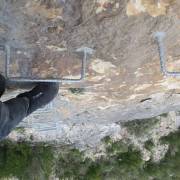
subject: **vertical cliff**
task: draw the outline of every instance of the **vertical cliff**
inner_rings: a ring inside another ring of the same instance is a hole
[[[164,44],[166,48],[167,68],[172,71],[178,71],[180,56],[180,27],[179,20],[180,16],[179,12],[180,4],[178,0],[106,0],[55,0],[51,1],[45,0],[34,0],[30,1],[20,0],[13,0],[11,1],[0,1],[0,43],[8,45],[11,48],[10,75],[14,76],[39,77],[43,78],[62,77],[75,78],[79,77],[82,54],[78,54],[73,51],[81,47],[88,47],[95,50],[94,55],[87,58],[86,75],[85,80],[80,83],[66,84],[68,83],[62,83],[60,92],[56,100],[46,108],[35,113],[24,121],[21,125],[27,128],[28,135],[33,134],[35,141],[44,140],[55,140],[62,142],[73,144],[82,149],[89,147],[95,148],[104,136],[110,136],[121,137],[122,123],[130,120],[151,118],[160,114],[167,113],[171,111],[178,111],[180,104],[180,82],[179,78],[173,77],[164,77],[160,69],[160,60],[156,42],[153,34],[159,31],[166,33]],[[3,72],[4,57],[2,52],[0,56],[1,68],[1,72]],[[10,135],[16,139],[16,131]]]

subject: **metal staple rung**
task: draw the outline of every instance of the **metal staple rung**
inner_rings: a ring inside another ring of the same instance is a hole
[[[164,39],[166,35],[165,32],[156,32],[155,34],[155,38],[157,41],[158,45],[158,49],[160,58],[160,62],[161,70],[162,71],[164,75],[169,76],[178,77],[180,76],[180,72],[171,72],[167,70],[166,65],[166,59],[165,54],[166,54],[165,52]]]
[[[5,74],[6,78],[10,80],[10,81],[21,82],[65,82],[69,83],[80,82],[85,79],[86,72],[86,68],[87,54],[92,54],[93,52],[94,51],[90,48],[84,47],[80,48],[75,52],[83,52],[84,54],[82,61],[81,70],[81,77],[78,79],[70,79],[64,78],[60,79],[56,78],[58,79],[35,79],[20,77],[10,77],[9,69],[10,59],[11,59],[10,52],[10,47],[7,45],[0,45],[0,50],[4,51],[6,55],[5,60]]]

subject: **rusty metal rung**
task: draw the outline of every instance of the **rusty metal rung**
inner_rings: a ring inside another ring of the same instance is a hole
[[[84,80],[86,73],[86,68],[87,54],[92,54],[93,52],[94,51],[90,48],[84,47],[80,48],[74,52],[83,52],[84,54],[82,61],[81,70],[81,77],[78,79],[68,79],[64,78],[60,79],[56,78],[46,79],[36,79],[16,77],[10,77],[9,68],[10,61],[11,57],[10,52],[11,51],[10,46],[6,45],[0,45],[0,50],[5,52],[5,76],[9,81],[22,82],[67,82],[65,83],[81,82],[83,80]]]

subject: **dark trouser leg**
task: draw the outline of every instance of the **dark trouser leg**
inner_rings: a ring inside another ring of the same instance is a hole
[[[27,115],[28,115],[40,108],[46,105],[52,101],[56,96],[58,93],[59,87],[59,83],[39,83],[35,88],[28,92],[23,93],[17,96],[20,97],[27,97],[29,100],[30,101],[28,110]]]
[[[29,106],[29,100],[26,98],[15,98],[13,99],[12,99],[2,103],[1,101],[0,104],[0,112],[1,110],[0,117],[0,139],[2,139],[6,137],[11,131],[14,128],[26,117]]]
[[[6,81],[4,77],[0,74],[0,98],[2,96],[5,90]]]
[[[5,102],[0,102],[0,139],[2,139],[8,135],[11,131],[14,128],[28,115],[45,105],[52,101],[57,94],[59,89],[59,84],[55,83],[40,83],[32,90],[28,92],[21,94],[16,98],[9,100]]]

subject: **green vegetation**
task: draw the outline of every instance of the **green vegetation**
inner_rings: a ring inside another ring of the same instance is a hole
[[[143,134],[147,134],[149,130],[153,128],[160,120],[160,117],[159,116],[157,117],[146,119],[141,119],[130,121],[124,123],[123,126],[127,128],[130,133],[135,135],[139,137],[143,135]]]
[[[150,151],[153,149],[154,145],[153,140],[151,139],[147,141],[146,141],[144,145],[145,148]]]
[[[168,114],[166,113],[164,113],[159,116],[151,118],[143,119],[139,119],[131,121],[126,122],[123,124],[122,125],[127,128],[130,133],[135,135],[139,137],[140,137],[144,134],[146,134],[152,129],[159,123],[161,118],[167,118]]]
[[[83,152],[79,152],[77,149],[72,149],[68,147],[64,149],[60,149],[57,159],[53,156],[53,152],[51,147],[44,144],[31,144],[23,142],[14,143],[10,141],[5,141],[1,143],[0,148],[0,178],[15,177],[26,180],[31,179],[48,179],[52,171],[53,166],[55,169],[56,176],[62,179],[76,179],[80,180],[89,179],[89,180],[112,179],[124,176],[130,178],[134,176],[134,174],[138,174],[144,163],[141,158],[140,152],[128,146],[124,143],[120,141],[118,142],[112,142],[109,137],[109,141],[106,145],[107,151],[107,156],[103,156],[95,161],[89,158],[85,157]]]
[[[25,128],[23,127],[16,127],[14,130],[19,133],[24,134],[25,132]]]
[[[58,164],[56,168],[57,177],[61,179],[65,178],[83,180],[116,180],[146,180],[150,179],[157,180],[179,180],[180,178],[180,129],[178,132],[172,133],[166,137],[162,138],[162,143],[169,144],[169,150],[164,159],[158,163],[155,163],[151,161],[146,162],[142,160],[140,151],[139,151],[132,146],[127,144],[122,141],[114,142],[108,137],[105,138],[104,141],[106,148],[106,156],[102,156],[95,161],[84,157],[83,153],[73,149],[69,151],[68,150],[64,151],[67,153],[60,153],[58,160]],[[150,140],[145,143],[145,147],[150,150],[152,149],[154,145],[152,140]]]
[[[69,91],[73,94],[77,94],[75,95],[82,94],[83,94],[85,90],[84,88],[69,88]]]
[[[69,151],[59,153],[58,162],[56,170],[56,175],[61,179],[66,179],[64,178],[83,180],[88,179],[86,180],[116,179],[117,177],[121,179],[123,177],[133,178],[134,174],[139,174],[138,170],[143,167],[144,162],[142,160],[140,154],[140,152],[136,150],[131,147],[128,148],[123,142],[119,141],[120,142],[110,142],[106,145],[107,147],[107,156],[102,156],[98,159],[95,161],[92,160],[84,157],[83,153],[73,149]]]
[[[67,149],[60,152],[57,160],[56,173],[57,177],[61,178],[60,179],[67,178],[84,179],[82,178],[86,175],[90,165],[93,162],[89,159],[84,159],[83,153],[82,153],[75,149]]]
[[[165,117],[165,119],[168,115],[168,113],[164,113],[159,116],[161,117]]]
[[[23,180],[35,179],[41,179],[45,180],[49,178],[52,173],[60,179],[85,180],[152,180],[180,180],[180,130],[170,134],[168,136],[161,139],[161,144],[169,144],[169,149],[164,158],[159,163],[155,163],[151,161],[146,162],[142,159],[140,151],[128,143],[121,140],[115,142],[109,137],[104,138],[103,142],[105,147],[105,155],[100,156],[99,158],[95,160],[85,157],[84,153],[70,147],[66,146],[60,148],[56,148],[44,143],[31,144],[26,142],[20,142],[16,143],[9,141],[0,142],[0,179],[11,177],[16,177]],[[153,140],[148,140],[143,146],[150,151],[151,151],[154,146]]]
[[[128,152],[128,145],[122,141],[119,141],[113,142],[109,136],[108,136],[103,139],[103,140],[105,144],[106,148],[106,153],[110,156],[116,155],[118,153],[123,153]]]
[[[164,180],[179,180],[180,178],[180,129],[179,131],[172,133],[171,134],[167,136],[162,138],[161,140],[163,144],[169,144],[169,149],[164,158],[160,163],[156,164],[155,164],[151,162],[147,163],[146,169],[145,169],[147,174],[148,174],[155,179],[159,180],[163,179]]]
[[[43,179],[48,179],[49,175],[51,174],[53,162],[53,155],[52,148],[42,143],[35,145],[30,144],[26,142],[20,142],[16,143],[9,141],[2,141],[0,147],[0,178],[11,177],[16,177],[20,179],[36,179],[40,177],[43,177]]]

